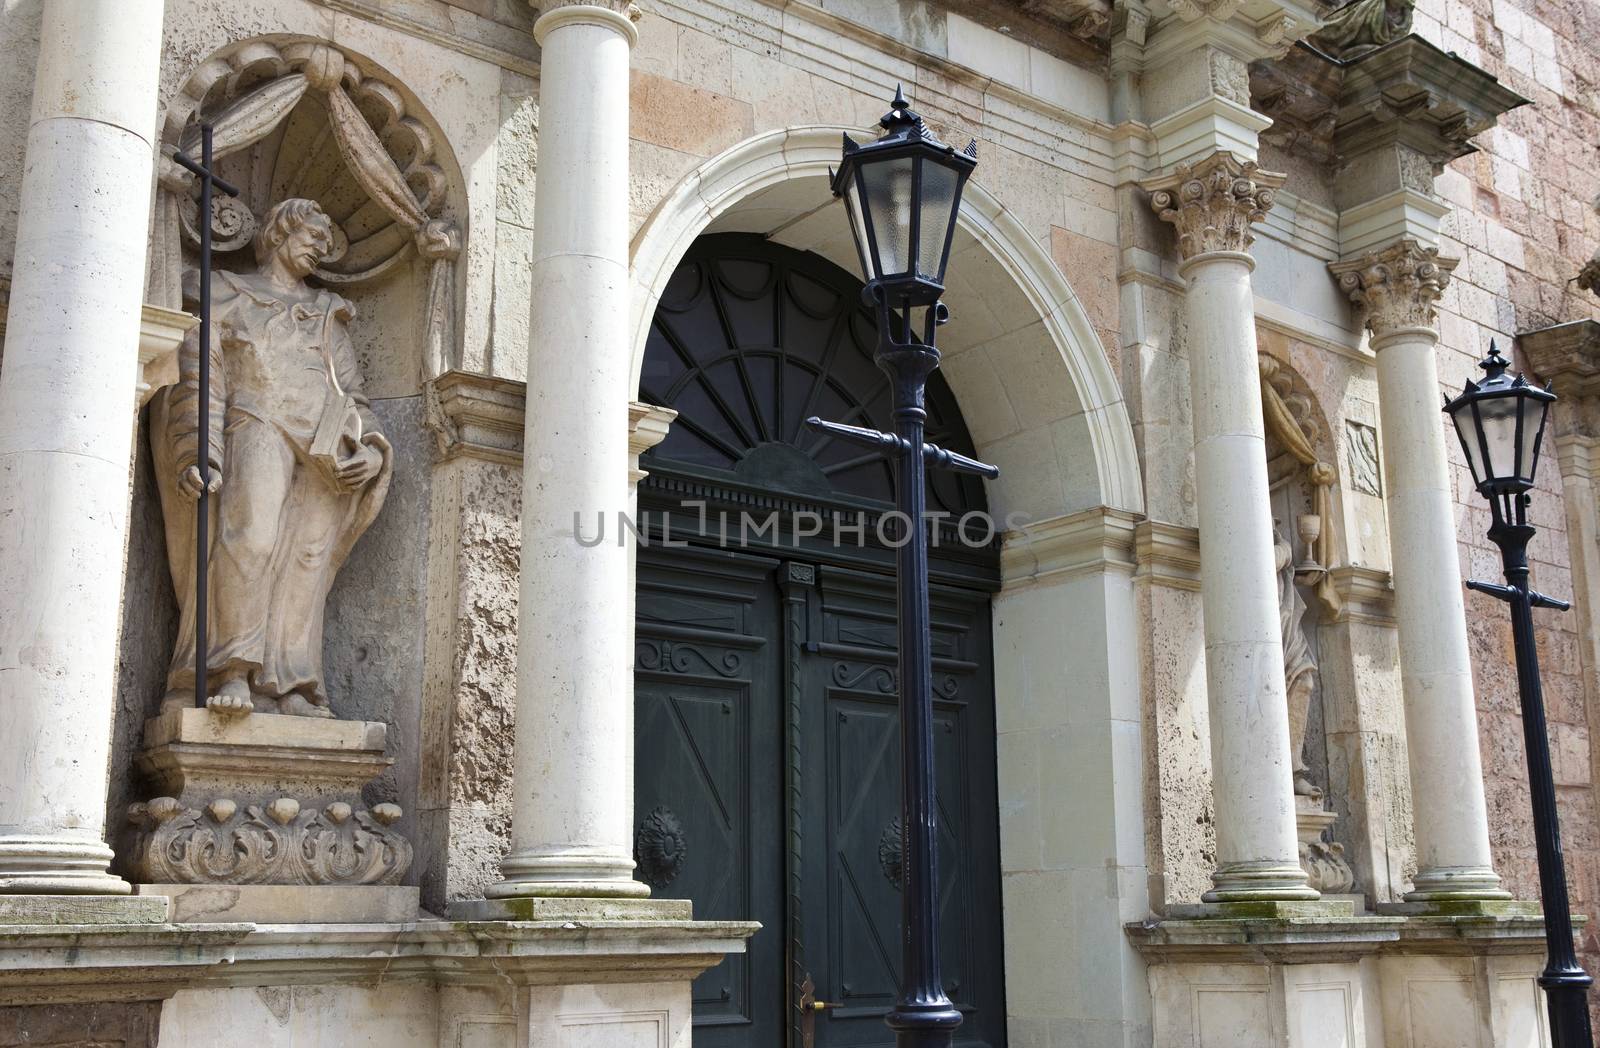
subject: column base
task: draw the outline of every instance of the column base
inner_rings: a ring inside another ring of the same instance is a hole
[[[107,871],[114,854],[104,843],[43,836],[8,835],[0,837],[0,895],[101,895],[124,896],[131,894],[131,885]]]
[[[457,901],[449,906],[449,919],[460,921],[590,922],[600,921],[693,921],[692,902],[688,900],[629,898],[522,896]]]
[[[644,898],[651,894],[648,885],[633,879],[634,862],[631,856],[619,856],[613,853],[597,854],[575,854],[568,852],[549,854],[525,851],[509,854],[501,862],[502,880],[486,889],[485,896],[490,899],[545,898],[613,899]]]
[[[1511,900],[1513,895],[1500,887],[1500,878],[1489,867],[1439,867],[1419,872],[1413,879],[1413,889],[1404,895],[1405,903],[1434,903],[1473,900]]]
[[[1218,903],[1288,901],[1317,901],[1321,893],[1308,885],[1306,872],[1298,863],[1266,860],[1231,864],[1219,867],[1212,875],[1214,888],[1201,896],[1205,903]]]

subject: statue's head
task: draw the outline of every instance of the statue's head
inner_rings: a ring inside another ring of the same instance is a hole
[[[333,245],[333,230],[331,221],[315,201],[293,197],[275,205],[266,213],[252,244],[258,265],[265,266],[276,257],[288,271],[301,278],[307,277],[329,254]]]

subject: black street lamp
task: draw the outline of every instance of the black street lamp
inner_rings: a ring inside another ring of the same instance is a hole
[[[1537,530],[1525,521],[1549,407],[1556,397],[1549,389],[1529,385],[1522,375],[1507,377],[1508,363],[1491,343],[1489,355],[1480,365],[1486,374],[1482,382],[1468,382],[1460,395],[1444,404],[1460,439],[1479,493],[1489,500],[1494,520],[1487,536],[1501,549],[1507,585],[1469,581],[1467,587],[1497,597],[1510,605],[1547,944],[1547,963],[1537,982],[1546,992],[1554,1048],[1592,1048],[1593,1042],[1586,996],[1593,980],[1576,961],[1532,614],[1534,606],[1569,610],[1570,604],[1530,590],[1527,546]]]
[[[902,968],[898,999],[886,1019],[899,1048],[947,1048],[963,1018],[943,989],[938,952],[937,827],[933,762],[933,721],[927,537],[925,526],[925,468],[929,465],[990,477],[998,476],[997,468],[925,443],[924,388],[940,362],[933,333],[948,318],[940,299],[962,191],[976,163],[976,142],[960,152],[934,138],[898,89],[890,111],[879,121],[884,134],[864,146],[845,136],[840,168],[832,178],[833,193],[844,197],[866,280],[863,297],[877,312],[879,339],[874,361],[892,379],[895,432],[888,433],[809,418],[808,426],[838,438],[885,451],[895,464],[897,509],[904,527],[897,554],[898,692],[902,769]],[[915,337],[914,310],[923,310],[921,341]]]

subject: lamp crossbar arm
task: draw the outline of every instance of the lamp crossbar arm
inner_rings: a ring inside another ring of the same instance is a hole
[[[1468,589],[1487,594],[1503,601],[1512,602],[1520,592],[1516,587],[1493,583],[1469,580],[1464,583]],[[1527,596],[1532,607],[1549,608],[1564,611],[1570,610],[1572,606],[1570,602],[1547,596],[1536,591],[1528,590]]]
[[[903,452],[907,449],[908,442],[900,436],[869,428],[853,426],[829,421],[814,416],[806,419],[806,425],[813,429],[865,447]],[[923,443],[924,459],[928,465],[960,473],[967,473],[994,479],[1000,475],[997,467],[929,443]]]

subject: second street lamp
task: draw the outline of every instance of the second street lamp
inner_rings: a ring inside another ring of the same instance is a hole
[[[925,527],[925,469],[929,465],[990,477],[998,476],[997,468],[925,443],[925,388],[940,359],[933,335],[946,316],[940,301],[962,190],[976,163],[976,142],[960,153],[935,139],[898,89],[890,111],[879,121],[884,134],[864,146],[845,136],[841,166],[831,182],[835,195],[844,197],[866,280],[864,299],[877,311],[878,339],[875,361],[893,383],[893,434],[810,418],[807,425],[834,437],[884,451],[892,458],[896,480],[896,507],[907,533],[900,536],[897,558],[899,728],[901,743],[902,962],[898,997],[885,1022],[895,1031],[897,1048],[948,1048],[963,1017],[944,990],[940,973],[936,809],[933,761],[933,721],[927,539]],[[921,339],[917,339],[914,311],[923,310]]]
[[[1467,587],[1497,597],[1510,605],[1547,945],[1547,963],[1537,982],[1546,992],[1553,1048],[1593,1048],[1586,993],[1593,981],[1576,960],[1532,613],[1534,606],[1567,610],[1570,604],[1530,590],[1527,548],[1536,530],[1525,521],[1550,403],[1557,399],[1549,390],[1529,385],[1522,376],[1507,377],[1508,363],[1491,343],[1489,355],[1480,364],[1486,373],[1482,382],[1468,382],[1462,394],[1444,404],[1463,446],[1477,489],[1490,503],[1493,521],[1487,536],[1501,549],[1506,585],[1469,581]]]

